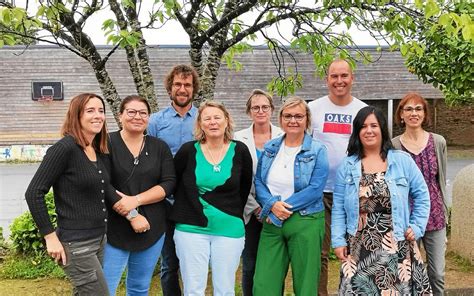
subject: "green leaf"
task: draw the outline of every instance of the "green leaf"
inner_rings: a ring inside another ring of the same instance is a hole
[[[124,7],[125,8],[131,8],[135,9],[135,5],[133,1],[129,0],[122,0],[122,4]]]
[[[348,29],[350,29],[350,28],[352,24],[352,18],[350,17],[345,17],[344,19],[344,23],[345,23]]]
[[[129,34],[130,33],[126,30],[120,30],[119,34],[120,36],[121,37],[126,38]]]
[[[40,5],[36,14],[37,17],[42,16],[45,14],[46,7],[42,5],[41,6]]]
[[[3,40],[0,40],[3,42],[4,41],[7,45],[12,46],[16,44],[16,41],[14,37],[10,35],[5,35]],[[1,47],[4,45],[0,46]]]
[[[407,54],[409,50],[409,44],[402,44],[400,48],[400,51],[402,55],[403,56],[407,55]]]
[[[2,12],[2,22],[7,26],[11,25],[11,14],[9,9],[3,9]]]
[[[106,29],[113,30],[114,28],[116,23],[115,20],[111,19],[108,19],[104,21],[102,25],[102,30],[108,30]]]
[[[463,38],[467,41],[474,41],[474,25],[469,25],[471,26],[465,26],[462,30],[462,34]]]
[[[445,14],[441,15],[438,21],[439,24],[443,26],[444,26],[448,25],[451,21],[451,18],[449,14]]]
[[[128,35],[125,39],[127,43],[133,47],[136,47],[137,43],[138,45],[138,40],[135,36],[131,35]]]
[[[438,5],[437,4],[434,0],[428,0],[425,7],[425,17],[428,18],[429,18],[433,16],[438,14],[440,10]]]

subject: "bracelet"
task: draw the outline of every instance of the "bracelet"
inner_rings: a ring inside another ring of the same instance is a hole
[[[135,196],[139,207],[140,205],[141,207],[141,198],[139,194],[138,194]]]

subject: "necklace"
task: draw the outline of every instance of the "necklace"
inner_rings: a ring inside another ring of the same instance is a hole
[[[406,135],[405,133],[400,136],[400,141],[404,148],[409,152],[413,154],[418,154],[422,152],[428,144],[429,140],[429,134],[425,132],[423,132],[423,134],[417,138],[412,138]]]
[[[220,161],[218,162],[216,161],[208,145],[206,145],[206,148],[208,152],[212,162],[213,167],[213,171],[216,173],[220,173],[221,169],[221,167],[220,163],[224,146],[226,145],[224,144],[220,146],[219,153],[217,159]]]
[[[283,158],[284,162],[283,164],[284,168],[287,168],[291,161],[294,160],[295,155],[300,151],[301,146],[291,147],[287,147],[283,142]],[[289,150],[288,152],[286,151]]]

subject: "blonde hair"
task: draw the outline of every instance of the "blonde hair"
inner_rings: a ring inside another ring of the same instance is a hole
[[[196,140],[202,143],[206,143],[206,136],[204,132],[201,127],[202,112],[208,107],[212,107],[220,109],[224,114],[224,116],[227,121],[227,126],[225,130],[224,137],[224,142],[230,142],[233,138],[233,133],[234,125],[233,120],[230,114],[222,103],[214,100],[204,100],[200,105],[198,109],[198,115],[195,123],[194,134]]]
[[[282,116],[283,112],[285,109],[297,106],[303,106],[306,112],[306,131],[311,134],[311,124],[312,118],[310,110],[306,101],[301,98],[297,96],[293,96],[284,101],[284,102],[281,107],[278,114],[280,127],[283,127],[282,120]]]

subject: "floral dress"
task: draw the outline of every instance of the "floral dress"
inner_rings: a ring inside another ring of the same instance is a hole
[[[348,259],[341,265],[341,280],[339,290],[339,295],[432,295],[428,277],[416,241],[396,241],[393,234],[390,193],[384,177],[384,172],[366,174],[364,172],[360,182],[359,217],[358,230],[354,236],[348,234]]]

